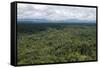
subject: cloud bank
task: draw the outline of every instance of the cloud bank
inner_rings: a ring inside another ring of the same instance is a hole
[[[78,20],[91,21],[95,21],[96,19],[96,8],[83,7],[79,7],[67,6],[61,6],[51,5],[47,5],[33,4],[21,4],[19,3],[17,7],[17,20],[34,20],[32,21],[36,20],[40,20],[41,21],[42,20],[55,22],[56,21],[61,21],[74,20]]]

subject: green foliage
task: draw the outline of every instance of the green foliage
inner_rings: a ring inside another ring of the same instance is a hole
[[[31,29],[30,31],[32,31],[31,33],[27,31],[28,32],[22,32],[19,30],[18,29],[17,39],[18,37],[17,41],[17,45],[18,53],[17,51],[18,55],[17,53],[18,60],[17,60],[19,65],[22,64],[34,64],[47,63],[64,62],[81,61],[96,60],[96,30],[95,26],[77,25],[78,26],[74,25],[65,25],[64,27],[60,29],[60,26],[59,29],[55,27],[56,28],[52,27],[49,27],[44,30],[40,31],[40,27],[39,29],[38,27],[39,30],[37,32],[35,31],[34,30],[36,28],[32,27],[34,28],[26,26]],[[27,27],[23,27],[24,30]],[[31,30],[33,29],[33,31]]]

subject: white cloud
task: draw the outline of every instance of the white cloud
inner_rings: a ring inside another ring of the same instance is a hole
[[[67,6],[62,6],[50,5],[46,5],[32,4],[18,4],[18,8],[17,11],[18,9],[17,18],[20,19],[34,19],[32,20],[37,19],[45,19],[50,21],[54,21],[65,20],[70,19],[85,20],[95,20],[96,18],[96,8],[81,7],[77,7]]]

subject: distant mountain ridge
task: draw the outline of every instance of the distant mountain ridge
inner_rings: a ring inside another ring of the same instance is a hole
[[[44,19],[21,19],[16,21],[19,23],[96,23],[96,21],[94,20],[81,20],[71,19],[58,21],[52,21]]]

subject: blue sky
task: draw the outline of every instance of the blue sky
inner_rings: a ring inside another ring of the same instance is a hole
[[[42,20],[47,21],[51,22],[50,21],[52,22],[63,21],[73,21],[71,20],[80,21],[96,21],[96,8],[83,7],[79,7],[67,6],[61,6],[51,5],[47,5],[33,4],[23,4],[19,3],[17,7],[17,19],[20,20],[27,20],[36,21],[34,20],[40,21],[44,21]]]

